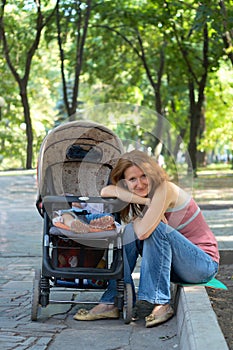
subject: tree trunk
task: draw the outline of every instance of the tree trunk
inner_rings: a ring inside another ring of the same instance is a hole
[[[195,131],[197,123],[197,116],[194,114],[192,114],[191,118],[190,129],[190,133],[188,149],[189,155],[191,162],[188,162],[188,173],[192,173],[193,172],[194,177],[196,177],[197,165],[196,157],[197,153],[197,147]]]
[[[33,135],[32,124],[30,114],[30,110],[27,93],[26,92],[26,86],[22,86],[22,84],[20,84],[20,94],[24,112],[24,118],[26,126],[27,146],[27,152],[26,165],[26,169],[31,169],[32,167],[33,153]]]
[[[188,148],[191,164],[188,164],[188,170],[189,174],[192,170],[195,178],[197,175],[197,141],[200,136],[201,128],[201,120],[203,125],[205,124],[204,119],[204,112],[203,107],[205,99],[204,93],[206,85],[209,64],[208,59],[208,46],[209,42],[208,33],[208,28],[206,23],[203,28],[203,58],[202,62],[203,68],[202,78],[198,82],[198,97],[196,102],[195,99],[195,94],[194,90],[195,90],[193,78],[189,83],[190,112],[190,139]]]
[[[77,37],[76,42],[76,52],[74,72],[74,81],[72,89],[72,96],[69,100],[68,91],[68,84],[65,72],[65,55],[64,46],[62,41],[62,37],[61,18],[59,6],[59,0],[58,0],[56,8],[57,39],[60,53],[63,93],[64,102],[67,113],[71,120],[75,120],[75,114],[77,110],[79,89],[80,76],[82,68],[84,50],[87,34],[89,22],[91,11],[91,6],[92,0],[86,0],[86,7],[85,11],[80,9],[80,3],[77,2],[77,6],[76,10],[77,14],[77,18],[76,25],[77,25],[76,32]]]
[[[189,84],[189,99],[190,103],[189,112],[190,123],[189,136],[189,140],[188,149],[190,161],[188,161],[188,173],[190,173],[194,172],[194,176],[196,176],[196,149],[197,125],[198,125],[196,109],[195,96],[195,90],[194,83],[192,79],[190,79]]]
[[[155,82],[151,79],[153,82],[152,86],[154,90],[155,102],[155,108],[157,115],[157,123],[154,128],[153,131],[153,136],[154,134],[157,140],[154,146],[155,148],[160,142],[164,143],[163,136],[163,131],[164,125],[163,118],[164,120],[163,113],[163,105],[161,95],[161,90],[162,78],[164,70],[165,60],[164,48],[162,45],[160,52],[160,62],[157,73],[157,82]]]
[[[2,11],[0,19],[0,36],[3,42],[3,50],[5,58],[10,70],[14,77],[19,87],[21,99],[23,105],[24,115],[24,119],[26,124],[27,146],[27,152],[26,169],[32,168],[33,150],[33,133],[31,120],[30,115],[30,109],[28,101],[27,91],[27,87],[29,79],[31,65],[33,57],[39,45],[42,30],[46,24],[53,15],[53,10],[45,21],[41,12],[41,7],[40,0],[35,1],[37,8],[36,26],[35,37],[28,49],[26,55],[26,60],[25,67],[20,67],[20,68],[13,64],[13,61],[10,55],[10,49],[7,38],[7,33],[5,32],[4,19],[4,9],[6,5],[6,0],[2,3]],[[24,71],[23,75],[21,78],[19,71]]]

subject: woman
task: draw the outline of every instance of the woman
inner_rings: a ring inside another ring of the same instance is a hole
[[[138,295],[138,300],[144,300],[155,305],[151,314],[145,318],[146,327],[152,327],[168,320],[173,316],[173,310],[170,305],[170,282],[202,283],[210,280],[217,274],[219,262],[219,254],[216,239],[207,224],[199,208],[190,195],[169,180],[167,174],[153,159],[143,152],[135,150],[122,156],[113,170],[111,176],[112,184],[102,189],[101,196],[108,197],[117,197],[128,204],[121,212],[122,221],[129,221],[124,233],[124,278],[126,283],[133,283],[131,276],[139,254],[142,254]],[[78,320],[89,320],[118,317],[118,311],[114,306],[113,301],[116,294],[116,287],[114,281],[110,281],[108,288],[102,297],[100,303],[91,310],[79,310],[74,318]]]

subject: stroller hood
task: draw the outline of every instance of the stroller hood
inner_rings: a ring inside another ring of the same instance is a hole
[[[46,137],[42,143],[38,163],[38,196],[43,197],[47,195],[66,195],[99,196],[99,191],[108,183],[111,170],[124,150],[121,140],[111,130],[104,126],[90,121],[73,121],[61,125],[52,130]]]

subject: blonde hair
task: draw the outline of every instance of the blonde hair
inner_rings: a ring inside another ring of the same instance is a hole
[[[133,150],[133,151],[125,153],[118,161],[111,174],[111,181],[113,185],[120,186],[127,189],[127,186],[124,181],[125,175],[125,171],[129,168],[133,166],[139,167],[144,173],[147,177],[151,185],[150,192],[148,195],[151,199],[155,191],[158,186],[165,181],[168,180],[168,176],[164,169],[159,166],[155,160],[144,152],[137,150]],[[128,221],[129,217],[130,209],[132,210],[132,215],[139,215],[142,213],[144,206],[137,205],[130,203],[121,211],[121,217],[123,221]]]

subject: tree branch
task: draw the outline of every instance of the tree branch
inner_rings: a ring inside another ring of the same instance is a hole
[[[174,33],[177,41],[178,46],[180,50],[184,60],[188,68],[188,70],[190,74],[193,78],[197,85],[199,85],[199,83],[196,75],[193,70],[190,62],[188,58],[188,54],[186,49],[183,46],[178,35],[175,23],[173,22],[172,26],[173,26]]]
[[[205,90],[208,73],[209,63],[208,56],[209,46],[208,27],[207,23],[205,23],[203,30],[203,73],[199,83],[198,95],[198,99],[199,111],[202,108],[204,100],[204,90]]]
[[[75,78],[73,90],[72,105],[72,109],[76,111],[79,83],[79,79],[82,67],[83,57],[84,48],[88,29],[89,19],[90,19],[91,7],[92,0],[88,0],[87,3],[86,11],[84,21],[83,29],[83,33],[84,34],[80,35],[81,31],[81,16],[78,23],[79,29],[78,27],[77,48],[76,57],[75,74]]]
[[[124,35],[118,30],[107,25],[96,25],[95,27],[103,28],[108,29],[108,30],[113,32],[123,39],[133,50],[137,55],[137,56],[141,58],[141,55],[139,51],[128,38]]]

